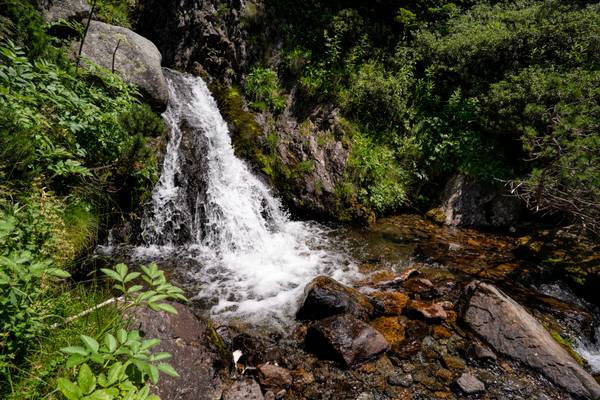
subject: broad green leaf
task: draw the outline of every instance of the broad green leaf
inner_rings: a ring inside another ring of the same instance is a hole
[[[77,380],[79,388],[83,391],[84,394],[89,394],[95,389],[96,385],[96,378],[92,372],[88,364],[83,364],[80,369],[78,375]]]
[[[63,395],[69,400],[78,400],[84,395],[78,386],[69,380],[64,378],[58,378],[58,388]]]
[[[112,385],[119,381],[122,373],[123,371],[123,364],[120,362],[116,362],[116,363],[112,365],[109,369],[108,373],[107,382],[108,385]]]
[[[77,354],[82,356],[86,356],[90,353],[84,348],[79,346],[70,346],[62,348],[61,347],[61,352],[68,354]]]
[[[178,377],[180,376],[174,368],[169,364],[165,363],[162,363],[158,365],[158,369],[162,372],[172,377]]]
[[[104,274],[117,281],[121,281],[121,278],[118,273],[110,269],[105,268],[101,268],[101,270]]]
[[[109,353],[113,353],[116,350],[117,346],[117,341],[115,337],[111,334],[109,333],[105,335],[104,339],[104,343]]]
[[[98,351],[99,345],[98,343],[95,339],[90,337],[86,335],[80,335],[80,338],[85,345],[91,352],[95,353]]]
[[[123,281],[123,283],[127,283],[137,278],[141,275],[139,272],[132,272],[128,274],[127,275]]]
[[[66,271],[63,270],[58,268],[47,268],[45,272],[50,275],[55,277],[62,278],[67,278],[71,276],[71,274]]]
[[[149,376],[152,383],[156,385],[158,383],[159,375],[159,371],[157,367],[153,365],[150,365],[149,368]]]
[[[140,347],[140,351],[143,351],[151,348],[159,344],[160,344],[161,340],[156,338],[153,339],[145,340]]]
[[[166,352],[158,352],[160,353],[153,354],[151,357],[151,361],[160,361],[172,358],[172,356],[170,353]]]
[[[86,361],[87,357],[77,354],[72,354],[67,361],[65,365],[66,368],[69,369],[82,363]]]
[[[156,311],[164,311],[171,314],[178,314],[177,310],[172,306],[170,304],[164,303],[154,304],[156,303],[149,303],[150,308],[151,308]]]
[[[143,286],[139,285],[132,285],[127,291],[127,293],[134,293],[139,291],[143,289]]]
[[[121,329],[118,330],[117,334],[117,338],[119,342],[119,343],[124,344],[127,340],[127,331],[121,328]]]
[[[88,400],[112,400],[115,398],[114,397],[109,391],[105,390],[98,390],[83,399]]]
[[[118,263],[114,268],[115,271],[119,274],[121,282],[122,281],[124,280],[126,276],[128,271],[128,267],[124,264],[122,263]]]

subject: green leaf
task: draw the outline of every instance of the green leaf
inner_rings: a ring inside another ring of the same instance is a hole
[[[58,388],[63,395],[69,400],[78,400],[84,395],[78,386],[69,380],[64,378],[58,378]]]
[[[87,359],[88,358],[78,354],[72,354],[67,361],[65,365],[66,368],[69,369],[82,363],[86,361]]]
[[[178,314],[177,310],[172,306],[170,304],[164,303],[157,304],[155,303],[149,303],[149,307],[155,311],[164,311],[171,314]]]
[[[122,263],[118,263],[114,268],[115,271],[119,274],[120,278],[119,280],[123,281],[127,275],[128,269],[127,265],[126,265]]]
[[[113,385],[114,384],[119,381],[124,368],[123,364],[120,362],[116,362],[109,368],[107,380],[107,386]]]
[[[85,396],[85,400],[112,400],[115,398],[114,397],[109,391],[105,390],[98,390],[86,397]]]
[[[134,272],[127,274],[127,275],[123,281],[123,283],[127,283],[137,278],[141,275],[139,272]]]
[[[162,372],[172,377],[180,377],[180,376],[174,368],[169,364],[165,363],[162,363],[158,365],[158,369]]]
[[[170,353],[166,352],[158,352],[160,353],[153,354],[151,357],[151,361],[160,361],[172,358],[172,356]]]
[[[121,329],[118,330],[117,334],[117,338],[119,342],[119,343],[124,344],[127,340],[127,331],[121,328]]]
[[[70,347],[65,347],[60,349],[61,352],[68,354],[77,354],[82,356],[86,356],[90,353],[84,348],[79,346],[68,346]]]
[[[161,340],[156,338],[152,339],[150,339],[143,342],[140,348],[140,351],[143,351],[151,348],[159,344],[160,344]]]
[[[63,270],[58,268],[47,268],[45,272],[50,275],[55,277],[62,278],[67,278],[71,276],[71,274],[66,271]]]
[[[105,335],[104,339],[104,343],[109,353],[113,353],[116,350],[117,346],[117,341],[115,337],[111,334],[109,333]]]
[[[127,291],[127,293],[134,293],[139,291],[143,289],[143,286],[139,285],[132,285]]]
[[[101,269],[101,270],[104,274],[108,276],[112,279],[120,282],[122,280],[118,273],[110,269],[102,268]]]
[[[149,368],[149,376],[152,383],[156,385],[158,383],[159,375],[159,371],[157,367],[153,365],[150,365]]]
[[[94,339],[86,335],[80,335],[80,338],[82,341],[91,352],[96,353],[98,350],[99,346],[98,342]]]
[[[96,385],[96,378],[92,372],[88,364],[83,364],[80,369],[78,375],[77,380],[79,387],[83,392],[85,394],[89,394],[95,389]]]

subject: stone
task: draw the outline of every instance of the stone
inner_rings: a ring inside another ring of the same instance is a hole
[[[487,347],[478,342],[474,342],[472,345],[472,350],[474,355],[476,359],[483,360],[490,360],[494,361],[498,358],[497,357],[494,352]]]
[[[375,358],[379,354],[387,350],[389,346],[383,335],[364,322],[348,314],[343,314],[318,321],[310,327],[305,340],[306,348],[322,358],[335,360],[348,367],[354,367]]]
[[[463,373],[457,380],[457,384],[464,393],[469,395],[479,393],[485,391],[485,387],[484,383],[472,375],[467,373]]]
[[[177,303],[168,303],[177,309],[178,314],[172,314],[164,312],[157,313],[144,307],[132,311],[132,322],[130,328],[139,330],[142,335],[147,338],[157,338],[161,340],[160,344],[152,350],[159,352],[168,352],[172,354],[172,358],[168,362],[180,373],[180,378],[174,378],[163,375],[156,388],[155,393],[164,399],[189,400],[211,400],[220,395],[223,385],[215,366],[219,364],[225,365],[220,355],[209,347],[211,341],[209,328],[206,322],[198,319],[187,306]]]
[[[509,194],[505,189],[482,184],[479,182],[459,174],[450,179],[446,184],[443,194],[440,208],[445,216],[445,224],[451,226],[494,227],[499,228],[512,226],[519,220],[523,205],[519,199]],[[438,212],[438,219],[442,219]]]
[[[435,293],[435,289],[434,286],[430,280],[423,278],[410,278],[403,283],[403,287],[407,290],[413,293],[416,293],[421,295],[426,294],[426,295]]]
[[[432,319],[445,320],[448,316],[447,312],[440,303],[430,303],[418,300],[414,300],[409,303],[408,310],[412,312],[413,314],[417,314],[426,319]]]
[[[393,347],[398,345],[405,340],[405,328],[400,322],[399,317],[381,317],[371,321],[370,325],[383,335],[389,345]]]
[[[445,327],[441,325],[437,325],[433,327],[433,331],[432,333],[434,338],[439,339],[447,339],[451,337],[452,335],[450,331]]]
[[[466,367],[465,361],[462,358],[455,356],[445,354],[442,358],[443,363],[448,369],[453,371],[458,370],[464,370]]]
[[[244,380],[239,380],[234,382],[233,385],[225,390],[222,395],[222,400],[263,400],[265,399],[261,391],[260,387],[258,383],[252,379],[246,379]],[[164,397],[167,398],[171,397]]]
[[[410,387],[413,383],[413,378],[411,374],[393,374],[388,377],[387,380],[390,385],[397,386]]]
[[[520,305],[493,285],[473,281],[467,288],[467,295],[470,295],[464,317],[465,322],[479,335],[498,352],[513,358],[539,371],[551,381],[571,394],[583,398],[600,399],[600,386],[551,336],[537,320],[532,316]]]
[[[287,369],[273,364],[266,363],[258,366],[259,378],[260,383],[263,388],[272,390],[277,393],[279,390],[289,388],[292,383],[292,375]]]
[[[408,296],[400,292],[376,292],[370,295],[374,310],[375,315],[388,316],[396,316],[401,314],[409,301]]]
[[[161,68],[161,54],[151,41],[126,28],[115,26],[97,21],[92,21],[87,34],[82,51],[82,56],[111,71],[114,57],[115,72],[119,74],[125,81],[138,87],[145,98],[155,109],[161,111],[165,109],[169,99],[169,93],[167,84]],[[76,56],[79,49],[80,43],[75,43],[72,48]]]
[[[370,302],[368,297],[354,289],[341,284],[333,279],[325,276],[317,276],[305,287],[302,305],[295,316],[300,320],[317,320],[329,317],[334,315],[347,313],[352,315],[359,319],[368,320],[373,311],[373,307]]]
[[[56,22],[62,19],[67,20],[82,20],[88,17],[91,10],[90,6],[86,0],[34,0],[33,3],[40,11],[45,20],[51,23]]]

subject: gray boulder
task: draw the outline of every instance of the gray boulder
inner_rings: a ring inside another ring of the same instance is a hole
[[[61,19],[70,20],[80,20],[89,16],[91,10],[87,0],[34,0],[33,3],[40,11],[45,20],[49,22],[55,22]]]
[[[133,311],[133,320],[131,328],[140,330],[145,338],[157,338],[162,341],[154,350],[158,352],[170,352],[173,357],[168,361],[176,370],[180,374],[181,378],[173,378],[163,375],[155,391],[162,399],[185,400],[211,400],[220,396],[223,386],[219,371],[215,367],[221,360],[220,355],[209,347],[210,341],[210,332],[206,322],[198,319],[187,306],[176,303],[170,303],[179,313],[175,315],[163,312],[157,313],[146,308],[140,308]]]
[[[138,87],[142,94],[153,107],[158,110],[164,110],[168,101],[169,94],[167,84],[161,68],[161,54],[152,42],[130,30],[125,28],[111,25],[97,21],[92,21],[83,47],[82,56],[111,71],[113,63],[113,53],[115,71],[121,75],[124,80]],[[80,44],[76,43],[73,47],[74,51],[78,51]]]
[[[498,228],[511,226],[517,222],[521,213],[521,202],[507,192],[492,186],[485,185],[462,175],[455,175],[446,185],[442,198],[442,204],[440,208],[443,213],[443,221],[446,225],[453,226],[494,227]]]
[[[483,337],[495,350],[522,362],[532,368],[539,371],[558,386],[578,397],[589,399],[600,399],[600,386],[550,335],[538,321],[516,302],[492,285],[475,282],[468,286],[468,291],[472,293],[464,319],[476,333]]]

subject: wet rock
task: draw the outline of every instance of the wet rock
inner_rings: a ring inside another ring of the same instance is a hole
[[[521,306],[492,285],[475,282],[468,286],[468,291],[471,295],[464,318],[474,331],[481,336],[497,351],[507,355],[539,371],[556,384],[575,396],[594,399],[600,398],[600,385],[584,370],[571,357],[550,335],[537,320],[533,317]]]
[[[276,392],[280,391],[282,389],[291,387],[292,381],[292,377],[290,373],[287,369],[281,367],[273,364],[262,364],[258,366],[259,376],[259,382],[263,388],[270,389]]]
[[[126,81],[138,87],[146,99],[156,110],[164,110],[169,98],[168,87],[161,68],[161,54],[153,43],[147,39],[128,29],[92,20],[82,50],[82,57],[87,58],[105,68],[111,70],[113,63],[113,54],[115,71]],[[79,42],[73,45],[73,52],[79,51]]]
[[[405,328],[400,322],[399,317],[380,317],[370,322],[370,325],[383,335],[387,342],[393,348],[401,343],[405,340]]]
[[[421,298],[430,299],[436,296],[437,292],[433,284],[430,280],[423,278],[411,278],[403,283],[403,288],[412,293],[418,294]]]
[[[337,361],[348,367],[352,367],[373,359],[379,354],[387,350],[389,346],[383,335],[364,322],[348,314],[344,314],[318,321],[310,327],[305,340],[306,347],[320,357]]]
[[[136,309],[133,313],[133,319],[132,328],[138,329],[145,337],[161,339],[161,343],[156,347],[156,351],[172,353],[172,358],[168,361],[180,374],[181,378],[161,377],[156,393],[162,398],[177,400],[211,400],[220,395],[223,385],[215,366],[221,362],[220,357],[217,352],[207,347],[210,343],[209,332],[206,322],[197,319],[187,306],[176,303],[170,303],[179,313],[175,315],[163,312],[157,313],[144,308]]]
[[[450,355],[444,355],[442,358],[443,363],[448,369],[453,371],[460,370],[464,370],[466,367],[465,361],[459,357]]]
[[[228,388],[224,391],[222,396],[222,400],[263,400],[265,399],[257,382],[251,379],[235,381],[232,386]],[[171,397],[164,397],[167,398]]]
[[[301,306],[296,315],[299,320],[316,320],[343,313],[350,314],[359,319],[367,320],[373,312],[373,307],[370,302],[368,297],[362,294],[356,290],[348,287],[326,276],[319,276],[314,279],[307,285],[304,291],[305,295]]]
[[[408,303],[410,299],[405,294],[398,292],[376,292],[370,295],[374,310],[375,315],[390,316],[401,314]]]
[[[433,334],[434,338],[439,339],[446,339],[450,338],[452,334],[451,333],[447,328],[441,325],[435,325],[433,329]]]
[[[449,316],[441,303],[431,303],[418,300],[414,300],[409,303],[408,309],[411,313],[416,314],[426,319],[433,319],[444,320]]]
[[[497,357],[492,350],[478,342],[474,342],[471,347],[472,352],[476,359],[483,360],[491,360],[496,361]]]
[[[457,384],[462,391],[466,394],[474,394],[479,393],[485,391],[485,387],[484,383],[472,375],[467,373],[463,373],[457,380]]]
[[[89,16],[90,11],[90,7],[86,0],[34,0],[33,3],[40,11],[45,20],[51,23],[56,22],[61,19],[70,20],[81,20]]]
[[[442,205],[435,218],[441,220],[440,211],[443,211],[445,224],[450,226],[497,227],[510,227],[518,221],[521,213],[522,205],[520,201],[502,188],[485,185],[461,175],[455,175],[446,185],[442,198]]]
[[[452,380],[454,375],[450,370],[443,368],[439,368],[441,369],[436,370],[435,375],[437,378],[445,382],[448,382]]]
[[[390,385],[397,386],[410,387],[413,383],[413,378],[411,374],[395,374],[388,377],[387,380]]]

